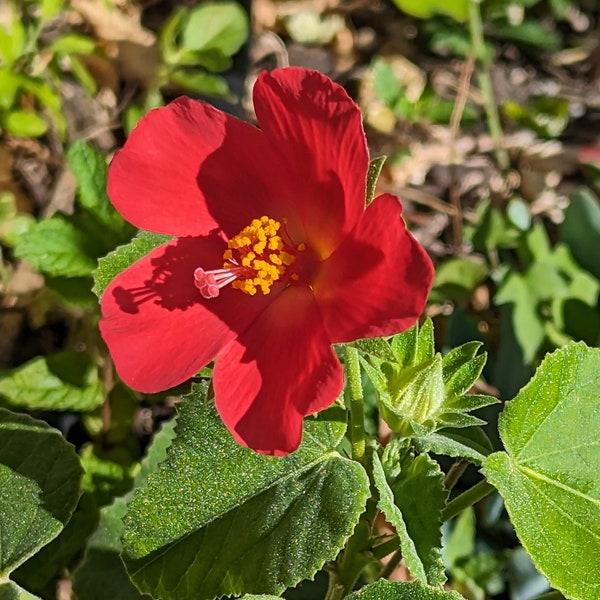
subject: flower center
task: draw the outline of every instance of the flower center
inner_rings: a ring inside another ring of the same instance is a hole
[[[227,242],[227,248],[223,255],[224,262],[223,268],[209,271],[199,267],[194,272],[194,283],[204,298],[214,298],[218,296],[221,288],[229,284],[234,288],[252,296],[260,290],[262,294],[268,294],[274,282],[279,280],[284,276],[287,267],[293,264],[296,259],[292,249],[287,245],[278,233],[281,227],[280,222],[266,216],[257,219],[253,219],[251,223]],[[299,244],[296,249],[301,251],[305,248],[304,244]]]

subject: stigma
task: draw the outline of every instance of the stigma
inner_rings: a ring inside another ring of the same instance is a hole
[[[282,225],[280,222],[266,216],[255,219],[235,236],[228,240],[226,249],[223,255],[224,262],[222,268],[208,271],[199,266],[194,272],[194,283],[203,297],[209,299],[218,297],[222,288],[228,285],[246,294],[253,295],[260,291],[264,295],[270,293],[272,285],[285,277],[287,270],[297,259],[293,252],[305,250],[304,243],[294,248],[286,244],[279,233]]]

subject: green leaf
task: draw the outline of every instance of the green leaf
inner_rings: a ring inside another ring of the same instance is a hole
[[[375,192],[378,179],[386,159],[385,155],[372,159],[370,162],[367,177],[366,197],[365,202],[367,207],[372,202],[375,196]]]
[[[389,61],[378,56],[373,59],[371,64],[371,68],[373,79],[373,85],[375,94],[386,104],[392,108],[401,94],[402,90],[400,83]]]
[[[380,496],[378,505],[388,520],[395,528],[399,536],[402,555],[413,577],[425,583],[440,585],[446,580],[440,551],[441,545],[441,512],[446,503],[447,492],[444,488],[444,477],[438,464],[425,454],[421,454],[414,458],[405,451],[403,456],[402,445],[393,440],[384,452],[382,464],[377,454],[373,455],[373,475],[375,484]]]
[[[98,528],[89,540],[83,564],[77,569],[74,579],[74,591],[77,597],[89,600],[137,600],[149,597],[140,593],[131,583],[120,556],[122,549],[121,538],[124,528],[122,520],[127,508],[126,501],[134,494],[131,492],[122,498],[118,498],[110,505],[102,509]],[[135,479],[134,488],[140,488],[144,486],[150,473],[154,472],[166,457],[167,451],[175,435],[175,419],[165,423],[154,437]]]
[[[25,408],[32,410],[62,410],[89,411],[101,405],[104,400],[104,388],[98,376],[97,368],[90,364],[89,359],[80,353],[66,351],[47,357],[39,356],[5,374],[0,377],[0,395],[6,398],[10,406]]]
[[[417,342],[417,347],[414,360],[414,364],[417,365],[421,364],[428,360],[433,358],[435,353],[435,344],[433,323],[431,319],[427,318],[419,328]]]
[[[84,55],[91,54],[96,50],[96,44],[92,38],[80,34],[72,33],[64,33],[55,39],[49,49],[51,52],[61,54],[80,54]]]
[[[570,248],[577,261],[593,274],[596,278],[600,279],[600,257],[598,252],[591,252],[590,249],[600,247],[600,202],[595,194],[586,188],[582,188],[570,196],[570,202],[564,214],[564,220],[559,229],[560,237]]]
[[[28,592],[16,584],[10,581],[4,583],[0,583],[0,600],[42,600],[38,597]]]
[[[41,18],[44,22],[52,18],[57,15],[62,8],[64,4],[65,0],[41,0]]]
[[[459,514],[455,522],[452,532],[448,537],[444,546],[443,553],[447,563],[453,568],[457,566],[463,561],[475,555],[476,551],[475,545],[476,537],[476,526],[475,513],[472,507],[468,507]]]
[[[96,259],[90,254],[85,234],[63,216],[57,215],[40,222],[19,240],[15,248],[15,256],[27,260],[40,271],[55,276],[73,277],[90,275],[96,267]]]
[[[483,472],[491,483],[496,486],[503,497],[512,522],[523,545],[540,571],[545,575],[553,586],[572,598],[600,598],[600,518],[600,473],[596,467],[600,462],[598,394],[598,373],[600,369],[600,350],[588,348],[582,343],[573,343],[547,356],[528,385],[524,387],[514,400],[508,403],[500,419],[499,429],[506,451],[490,455],[485,462]]]
[[[490,33],[495,37],[508,41],[519,42],[549,52],[560,49],[560,39],[557,33],[542,22],[531,20],[527,20],[519,24],[508,24],[504,25],[496,24],[490,27]]]
[[[98,263],[98,268],[94,274],[95,282],[93,292],[99,297],[101,297],[109,283],[121,272],[146,255],[153,249],[170,240],[170,236],[141,231],[133,239],[130,243],[119,247],[105,257],[100,259]]]
[[[366,586],[360,590],[347,596],[345,600],[465,600],[458,592],[447,592],[424,585],[418,581],[410,582],[393,582],[385,580],[380,580]]]
[[[472,387],[480,376],[487,359],[487,354],[483,353],[475,357],[475,353],[482,344],[479,342],[470,342],[454,349],[444,357],[443,365],[444,371],[444,381],[448,400],[464,394]]]
[[[427,19],[437,14],[449,16],[460,22],[466,21],[468,17],[468,0],[393,0],[394,4],[402,11],[412,16],[423,19]]]
[[[545,331],[537,310],[536,299],[531,297],[530,288],[523,276],[515,272],[511,272],[496,294],[495,300],[498,305],[510,303],[514,305],[512,316],[513,329],[518,343],[523,353],[523,358],[526,363],[531,363],[545,338]]]
[[[4,581],[15,568],[59,534],[70,517],[78,500],[82,471],[73,448],[62,437],[59,431],[38,420],[0,408],[0,497],[0,513],[2,517],[2,543],[0,547],[0,581]]]
[[[527,231],[531,226],[531,214],[529,206],[523,199],[516,197],[511,199],[508,203],[506,210],[507,217],[516,227],[522,231]]]
[[[393,378],[390,387],[390,402],[383,396],[379,398],[382,415],[392,430],[398,433],[405,433],[405,420],[433,428],[436,418],[442,411],[444,402],[446,397],[442,372],[442,359],[440,354],[414,368],[401,371],[398,376]]]
[[[432,292],[439,298],[439,301],[444,301],[450,298],[458,301],[462,301],[468,299],[477,286],[487,277],[488,270],[485,264],[481,261],[470,258],[453,258],[443,262],[436,270]]]
[[[46,133],[48,126],[47,121],[34,112],[26,110],[20,110],[16,109],[1,115],[0,126],[11,135],[22,137],[39,137]]]
[[[102,223],[113,229],[119,229],[123,227],[124,221],[112,206],[106,192],[107,168],[104,156],[89,144],[80,139],[71,144],[67,152],[67,158],[70,169],[77,181],[78,201],[80,205],[96,217]]]
[[[40,104],[49,114],[60,136],[63,137],[66,131],[66,119],[63,113],[62,104],[60,94],[47,83],[39,77],[33,77],[20,72],[20,83],[21,87],[31,93],[38,99]]]
[[[198,600],[245,593],[277,594],[306,578],[311,578],[324,563],[335,558],[358,521],[369,495],[368,477],[360,464],[345,459],[332,450],[339,442],[346,428],[344,410],[330,409],[328,417],[306,419],[303,443],[296,452],[283,458],[262,456],[237,444],[223,426],[212,404],[203,398],[205,386],[195,386],[180,406],[176,437],[161,468],[149,477],[147,486],[136,493],[125,518],[124,559],[131,578],[142,591],[172,600],[194,598]]]
[[[210,73],[197,71],[193,72],[181,69],[172,72],[170,78],[172,82],[184,88],[203,95],[218,97],[227,97],[230,92],[228,83],[224,78]]]
[[[59,579],[64,578],[65,566],[70,565],[79,560],[88,539],[98,524],[98,508],[94,500],[88,494],[83,494],[72,516],[58,536],[38,551],[12,573],[12,580],[26,588],[30,591],[46,598],[53,594]]]
[[[14,5],[10,4],[4,16],[8,21],[7,28],[4,25],[4,18],[2,26],[0,24],[0,57],[7,66],[11,67],[25,51],[26,39],[26,31],[24,25],[16,11]]]
[[[411,328],[394,336],[391,341],[391,347],[396,359],[397,364],[401,367],[413,366],[418,363],[416,359],[418,335],[419,329],[417,324]]]
[[[205,2],[191,10],[183,26],[182,43],[186,49],[207,51],[213,49],[219,50],[223,55],[228,56],[235,54],[247,39],[249,28],[248,18],[244,10],[237,2],[224,1],[222,2]]]
[[[383,338],[370,338],[366,339],[361,339],[353,342],[353,345],[362,353],[373,356],[383,361],[391,362],[395,361],[395,357],[388,343]]]
[[[6,67],[0,67],[0,110],[9,110],[13,105],[16,99],[16,96],[19,85],[19,77]]]
[[[455,429],[447,428],[420,438],[414,438],[412,441],[420,452],[431,452],[438,454],[454,457],[462,457],[477,465],[481,465],[485,458],[492,450],[491,443],[483,431],[480,427],[466,427],[468,428]]]

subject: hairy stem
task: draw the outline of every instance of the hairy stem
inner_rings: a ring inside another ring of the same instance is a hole
[[[346,371],[349,383],[350,401],[350,423],[349,432],[353,459],[363,464],[365,460],[365,450],[364,403],[358,350],[350,345],[346,345]]]

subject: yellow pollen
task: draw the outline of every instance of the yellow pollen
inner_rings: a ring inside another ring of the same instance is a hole
[[[281,227],[281,223],[267,216],[263,216],[258,219],[253,219],[250,224],[228,241],[228,246],[223,255],[225,269],[244,267],[253,271],[247,278],[239,278],[231,283],[232,287],[250,295],[254,295],[259,291],[265,295],[269,293],[274,282],[278,281],[285,274],[286,268],[295,261],[295,256],[285,251],[286,247],[282,239],[277,233]]]

